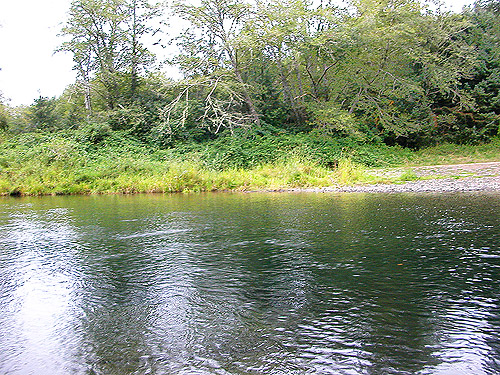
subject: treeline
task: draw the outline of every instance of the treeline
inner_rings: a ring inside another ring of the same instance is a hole
[[[417,0],[351,0],[342,7],[328,1],[285,0],[246,2],[239,0],[203,0],[196,5],[177,2],[167,9],[144,0],[74,0],[71,5],[67,21],[61,32],[62,43],[58,51],[72,53],[78,80],[58,98],[39,97],[31,106],[11,108],[4,104],[0,106],[0,128],[13,133],[66,130],[77,132],[89,142],[98,143],[115,132],[132,136],[145,142],[168,148],[187,142],[202,142],[230,135],[237,137],[294,133],[313,133],[324,137],[349,138],[361,142],[378,142],[415,148],[443,142],[472,143],[487,141],[498,134],[500,122],[500,3],[496,0],[481,0],[459,14],[427,9]],[[168,79],[151,50],[163,44],[176,45],[180,53],[168,63],[182,71],[183,79]],[[170,30],[177,24],[186,29],[174,37],[167,35],[166,13],[170,14]]]

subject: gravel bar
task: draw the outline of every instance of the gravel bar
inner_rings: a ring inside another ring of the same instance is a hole
[[[319,190],[326,192],[357,192],[390,193],[413,192],[472,192],[476,191],[495,192],[500,192],[500,176],[493,177],[477,177],[453,178],[448,178],[421,180],[411,181],[403,183],[393,184],[381,184],[365,185],[343,186],[333,187]]]
[[[280,189],[271,191],[286,192],[335,192],[358,193],[409,193],[413,192],[417,193],[430,192],[439,193],[462,192],[495,192],[500,193],[500,162],[485,162],[481,163],[477,163],[446,165],[423,166],[400,168],[378,169],[368,171],[372,174],[381,177],[396,178],[405,172],[412,171],[418,179],[411,181],[395,183],[362,184],[346,186],[342,185],[320,188],[300,189]]]

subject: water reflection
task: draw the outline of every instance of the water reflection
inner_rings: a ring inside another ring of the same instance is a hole
[[[12,374],[163,374],[245,374],[250,373],[301,374],[307,373],[328,374],[491,374],[500,372],[499,306],[500,274],[500,197],[493,195],[323,195],[307,194],[225,195],[194,195],[115,197],[68,197],[7,199],[0,202],[0,357],[0,372]]]
[[[79,320],[77,308],[80,302],[79,291],[81,287],[77,266],[74,262],[74,253],[78,247],[74,230],[68,222],[68,209],[49,209],[41,214],[30,209],[18,211],[11,209],[4,213],[8,218],[0,233],[1,259],[1,319],[2,369],[7,373],[62,373],[69,369],[64,359],[72,356],[80,341],[76,325]]]

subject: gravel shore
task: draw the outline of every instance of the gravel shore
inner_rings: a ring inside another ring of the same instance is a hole
[[[362,192],[385,193],[416,192],[471,192],[475,191],[494,192],[500,192],[500,176],[493,177],[477,177],[455,178],[445,178],[413,181],[397,184],[381,184],[365,185],[345,186],[333,187],[322,190],[326,192]]]
[[[329,192],[355,192],[378,193],[429,192],[443,193],[452,192],[472,192],[476,191],[489,192],[500,192],[500,162],[490,162],[486,163],[479,163],[448,165],[424,166],[418,167],[385,169],[373,170],[369,172],[382,177],[396,177],[407,171],[411,171],[418,178],[424,179],[405,182],[388,184],[364,184],[349,186],[337,186],[315,189],[307,189],[304,191]]]

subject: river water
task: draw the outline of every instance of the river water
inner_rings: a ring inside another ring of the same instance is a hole
[[[0,199],[0,374],[7,374],[323,374],[500,374],[500,195],[496,194],[261,194],[153,195],[20,198]]]

